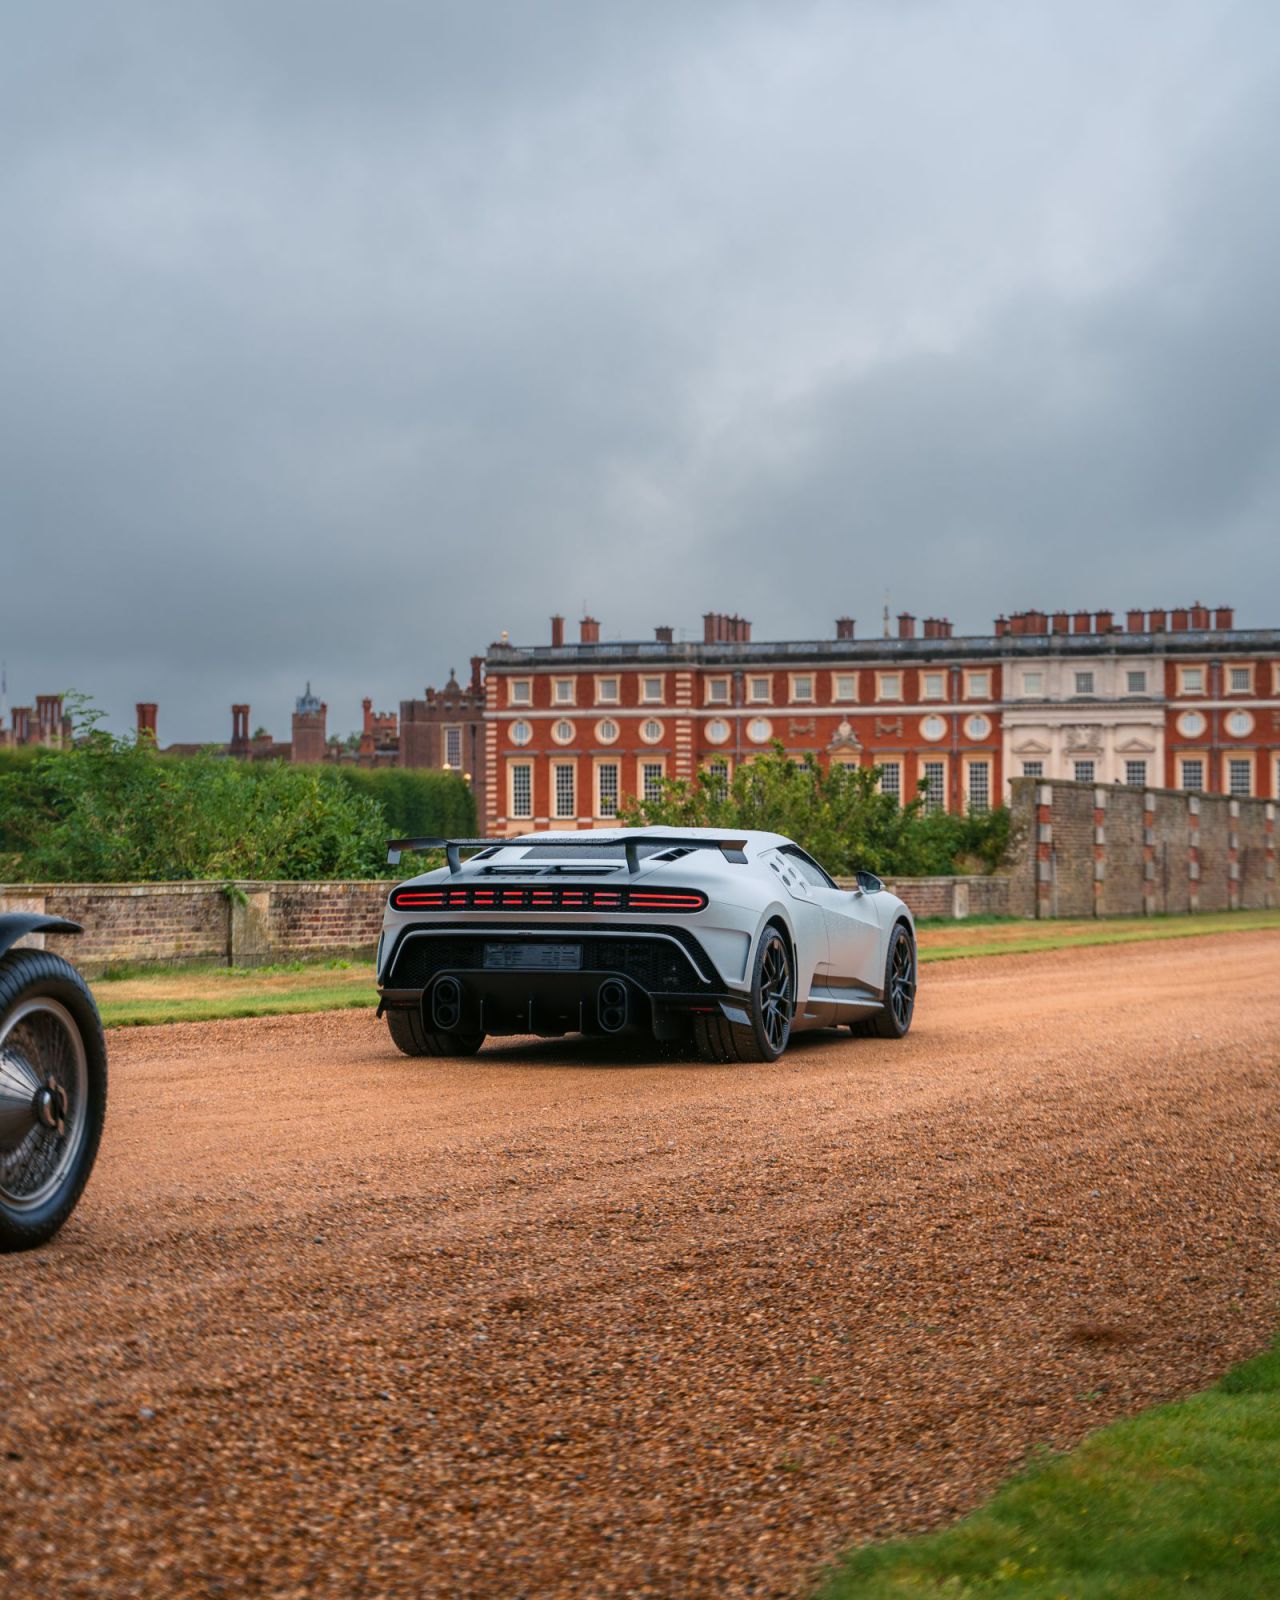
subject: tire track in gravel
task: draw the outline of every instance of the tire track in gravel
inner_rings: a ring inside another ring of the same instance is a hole
[[[0,1580],[35,1596],[804,1595],[817,1565],[854,1540],[948,1519],[978,1501],[1034,1448],[1066,1446],[1103,1421],[1201,1385],[1269,1337],[1280,1287],[1279,934],[1254,934],[968,962],[927,970],[916,1029],[904,1044],[840,1037],[803,1040],[775,1067],[707,1067],[579,1042],[501,1041],[470,1063],[432,1065],[401,1059],[371,1018],[350,1013],[127,1031],[112,1035],[112,1104],[100,1164],[80,1210],[52,1249],[2,1260],[7,1340],[0,1384]]]

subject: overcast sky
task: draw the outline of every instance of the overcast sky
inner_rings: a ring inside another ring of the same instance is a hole
[[[160,740],[227,738],[233,700],[282,738],[305,679],[329,702],[331,732],[355,727],[363,693],[392,708],[501,635],[544,643],[551,611],[598,616],[605,637],[647,637],[658,622],[699,635],[704,610],[739,610],[763,637],[829,637],[840,612],[875,634],[884,602],[979,633],[1001,609],[1235,603],[1242,624],[1280,625],[1280,8],[1226,3],[646,0],[640,4],[403,0],[8,2],[0,38],[0,642],[12,703],[74,685],[130,726],[136,699],[160,702]]]

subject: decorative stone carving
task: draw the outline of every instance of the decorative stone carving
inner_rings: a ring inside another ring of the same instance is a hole
[[[892,736],[901,737],[903,733],[903,721],[902,717],[892,718],[881,718],[877,717],[875,726],[876,736],[881,737],[888,737]]]
[[[847,718],[843,718],[839,724],[829,743],[828,749],[833,752],[838,750],[857,754],[861,753],[863,747],[853,726]]]

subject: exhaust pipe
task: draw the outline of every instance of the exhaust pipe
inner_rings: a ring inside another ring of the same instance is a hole
[[[611,1034],[619,1032],[626,1026],[628,1019],[628,993],[625,985],[617,980],[606,980],[597,991],[597,1019],[599,1027],[604,1033]]]
[[[440,1032],[451,1032],[459,1029],[462,1013],[462,992],[460,982],[455,978],[446,976],[438,979],[433,987],[431,1001],[431,1016],[434,1029]]]

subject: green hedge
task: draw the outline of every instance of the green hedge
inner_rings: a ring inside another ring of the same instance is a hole
[[[472,837],[477,827],[475,797],[466,782],[456,774],[433,770],[408,770],[396,768],[369,769],[342,765],[337,771],[341,779],[350,789],[376,802],[385,818],[389,835]]]

